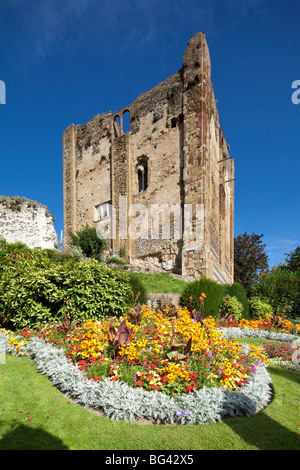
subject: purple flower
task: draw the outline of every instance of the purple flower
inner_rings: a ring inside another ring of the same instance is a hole
[[[186,417],[190,415],[188,414],[190,414],[188,410],[183,411],[179,410],[177,410],[176,413],[177,416],[182,416]]]

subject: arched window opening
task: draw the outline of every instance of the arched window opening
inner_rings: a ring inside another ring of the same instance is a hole
[[[114,131],[114,136],[115,138],[120,136],[121,134],[121,120],[119,115],[116,115],[114,119],[114,125],[113,123]]]
[[[123,132],[126,133],[130,131],[130,114],[129,110],[126,110],[123,115],[122,119],[123,123]]]

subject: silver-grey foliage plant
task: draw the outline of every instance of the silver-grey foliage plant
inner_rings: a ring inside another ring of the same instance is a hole
[[[221,331],[226,339],[240,337],[256,337],[266,339],[288,342],[299,340],[299,336],[286,333],[273,332],[266,330],[257,330],[249,328],[231,327],[221,328],[218,330]]]

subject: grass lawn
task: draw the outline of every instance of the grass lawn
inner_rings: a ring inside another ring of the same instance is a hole
[[[0,364],[0,450],[162,450],[300,450],[300,375],[288,370],[273,366],[269,368],[273,381],[274,399],[265,410],[250,418],[233,419],[213,424],[198,426],[161,426],[134,424],[106,419],[77,405],[59,392],[51,383],[47,377],[37,372],[34,363],[23,357],[6,356],[6,364]]]
[[[160,293],[176,293],[181,294],[183,290],[187,283],[185,281],[176,278],[167,273],[153,273],[149,274],[145,273],[138,273],[139,277],[145,286],[147,292]]]

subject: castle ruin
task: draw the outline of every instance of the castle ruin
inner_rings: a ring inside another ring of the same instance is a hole
[[[205,276],[221,283],[233,283],[234,227],[234,164],[222,131],[211,81],[211,62],[205,34],[201,32],[192,37],[183,56],[183,65],[181,69],[149,91],[142,94],[130,105],[116,112],[110,111],[94,117],[84,125],[71,125],[63,132],[64,229],[66,246],[70,230],[73,234],[84,225],[95,226],[109,241],[111,250],[116,254],[122,248],[133,266],[144,264],[163,271],[181,274],[191,279]],[[125,118],[129,123],[129,128],[125,128]]]
[[[20,242],[25,244],[30,248],[54,249],[58,244],[57,235],[54,226],[54,216],[50,212],[45,205],[24,197],[16,196],[0,196],[0,238],[2,237],[9,243],[13,243]]]

